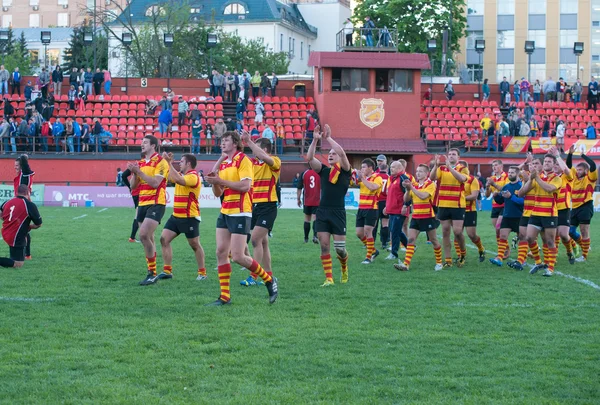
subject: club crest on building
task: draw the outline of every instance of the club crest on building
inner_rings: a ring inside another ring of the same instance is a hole
[[[382,123],[384,119],[385,114],[384,107],[384,101],[380,99],[370,98],[361,100],[361,106],[359,114],[362,123],[370,128],[374,128]]]

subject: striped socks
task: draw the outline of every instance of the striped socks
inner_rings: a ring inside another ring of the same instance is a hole
[[[408,244],[406,250],[405,258],[404,260],[404,264],[408,267],[409,267],[413,257],[415,250],[415,245],[413,244]]]
[[[231,269],[231,263],[226,264],[218,266],[218,273],[220,285],[220,295],[219,300],[226,302],[230,301],[230,279],[232,270]]]
[[[257,261],[253,259],[251,266],[249,267],[249,271],[253,274],[260,278],[266,283],[270,282],[272,281],[272,277],[268,274],[265,271],[262,267]]]
[[[436,264],[442,264],[442,250],[441,246],[437,248],[434,248],[434,251]]]
[[[517,260],[521,265],[525,264],[529,247],[527,241],[519,241],[518,248],[518,256]]]
[[[505,255],[506,251],[508,247],[508,241],[505,239],[498,239],[498,253],[497,260],[502,261]],[[525,254],[526,256],[526,251]]]
[[[581,242],[582,255],[586,260],[588,255],[591,241],[588,237],[588,239],[583,239],[582,237]]]
[[[332,255],[328,254],[327,255],[323,255],[321,256],[321,260],[326,279],[328,281],[329,281],[333,282],[332,269],[332,261],[331,256]]]
[[[153,257],[146,257],[148,272],[153,274],[153,276],[156,276],[156,251]]]

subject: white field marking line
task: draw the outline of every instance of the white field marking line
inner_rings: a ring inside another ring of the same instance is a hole
[[[73,218],[73,220],[81,219],[82,218],[87,217],[87,214],[83,214],[83,215],[76,217]]]
[[[96,212],[98,213],[103,212],[107,210],[108,210],[108,208],[104,208]]]
[[[17,297],[8,297],[0,296],[0,301],[15,302],[34,302],[32,303],[41,302],[52,302],[57,301],[53,298],[39,298]]]

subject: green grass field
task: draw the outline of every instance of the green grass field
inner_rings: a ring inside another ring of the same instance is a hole
[[[229,403],[248,404],[355,403],[588,404],[600,402],[600,291],[580,279],[600,284],[599,250],[594,243],[589,263],[569,265],[561,245],[557,270],[581,280],[558,275],[548,278],[477,262],[476,250],[470,249],[466,268],[434,272],[433,250],[421,240],[409,273],[397,272],[383,254],[371,266],[360,265],[365,253],[354,235],[354,216],[349,214],[350,283],[339,284],[339,263],[334,262],[335,287],[320,288],[324,279],[317,245],[303,243],[301,211],[280,210],[271,241],[274,270],[280,281],[280,296],[275,305],[269,306],[265,287],[239,287],[247,273],[235,265],[232,280],[232,305],[224,308],[203,307],[219,295],[215,255],[214,227],[217,211],[204,209],[201,237],[207,255],[208,281],[195,282],[196,270],[191,251],[182,236],[174,242],[174,278],[145,288],[137,285],[146,273],[142,245],[127,243],[133,209],[41,208],[45,226],[33,232],[33,260],[20,269],[0,269],[0,402],[8,404],[161,403]],[[480,233],[488,250],[496,250],[488,213],[480,213]],[[594,231],[592,241],[600,241],[600,232]]]

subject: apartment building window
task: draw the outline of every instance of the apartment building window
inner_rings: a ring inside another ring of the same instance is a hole
[[[475,41],[484,39],[483,32],[484,31],[468,31],[467,34],[467,49],[475,50]]]
[[[578,12],[578,0],[560,0],[560,13],[563,14],[577,14]]]
[[[6,15],[2,15],[2,28],[10,28],[12,25],[12,15],[10,15],[4,14]]]
[[[502,1],[498,1],[498,14],[501,15],[514,15],[515,13],[515,0],[500,0]]]
[[[93,10],[95,3],[96,0],[86,0],[86,7],[89,8],[87,9],[92,8]]]
[[[69,14],[67,13],[57,13],[57,26],[60,27],[68,27],[69,25]]]
[[[31,6],[39,6],[39,0],[29,0],[30,7]],[[60,4],[60,0],[59,0],[59,4]]]
[[[467,71],[469,78],[471,82],[476,82],[483,81],[483,65],[477,64],[468,64],[467,67]]]
[[[395,69],[376,69],[376,92],[402,92],[404,93],[413,91],[413,76],[412,71]]]
[[[578,40],[578,30],[560,30],[560,35],[559,33],[560,41],[560,47],[563,48],[572,48],[574,43]]]
[[[40,26],[40,15],[38,14],[30,14],[29,17],[29,27],[32,28],[39,28]]]
[[[508,31],[498,31],[497,41],[497,45],[498,49],[514,49],[515,47],[515,32],[512,30]]]
[[[242,4],[238,3],[234,3],[226,6],[224,10],[224,14],[227,15],[231,14],[236,15],[242,15],[246,13],[246,9],[245,8]]]
[[[514,70],[514,64],[501,64],[497,65],[497,83],[500,83],[502,81],[503,77],[506,77],[509,82],[513,82],[515,77]]]
[[[546,14],[547,2],[547,0],[529,0],[529,14],[536,15]]]
[[[332,91],[355,91],[359,92],[364,91],[364,92],[369,91],[369,69],[352,69],[332,68]]]
[[[545,49],[546,47],[546,30],[529,30],[528,33],[528,40],[535,41],[535,45],[536,49],[541,48]]]
[[[576,80],[577,76],[577,64],[560,64],[559,67],[559,76],[564,78],[563,79],[568,82],[572,82]]]
[[[8,7],[12,6],[12,0],[2,0],[2,6],[4,7]]]
[[[484,0],[468,0],[467,5],[467,7],[468,15],[483,15],[484,13]]]
[[[529,79],[531,83],[535,83],[535,80],[540,80],[541,84],[542,83],[546,80],[546,65],[544,64],[531,64],[530,66],[530,70],[531,74]]]

